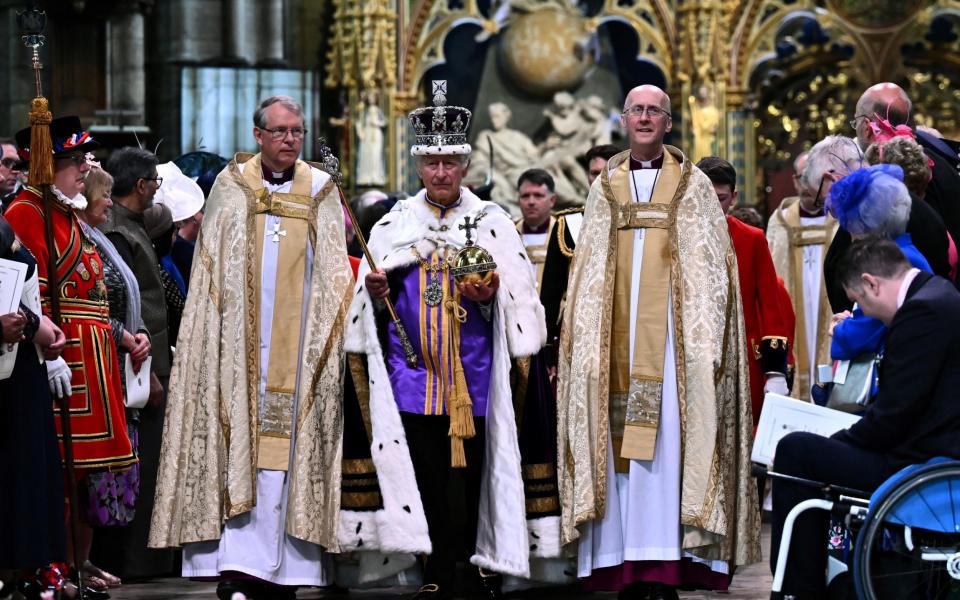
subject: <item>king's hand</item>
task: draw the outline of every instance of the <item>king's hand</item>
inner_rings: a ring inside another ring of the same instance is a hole
[[[457,286],[461,296],[478,303],[488,303],[493,299],[499,286],[499,277],[497,272],[493,271],[490,278],[485,282],[476,281],[472,282],[458,282]]]
[[[368,292],[373,299],[382,299],[389,295],[389,288],[386,274],[382,269],[378,269],[369,273],[365,277],[364,284]]]

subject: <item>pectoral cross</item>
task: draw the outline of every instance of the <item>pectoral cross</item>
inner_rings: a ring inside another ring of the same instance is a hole
[[[279,221],[273,223],[273,230],[266,230],[266,237],[269,238],[272,236],[272,242],[279,243],[281,236],[286,236],[287,234],[286,230],[281,230],[281,226]]]

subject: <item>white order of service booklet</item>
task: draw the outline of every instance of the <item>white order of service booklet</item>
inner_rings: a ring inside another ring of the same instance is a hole
[[[28,266],[22,263],[4,259],[0,259],[0,315],[5,315],[16,312],[19,308]]]
[[[766,393],[754,441],[751,461],[769,466],[772,464],[778,442],[789,433],[796,431],[810,432],[828,437],[837,431],[847,428],[859,420],[860,416],[820,406],[809,402],[771,393]]]

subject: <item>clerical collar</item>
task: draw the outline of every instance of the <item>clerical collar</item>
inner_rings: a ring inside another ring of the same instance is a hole
[[[426,193],[424,196],[426,202],[430,205],[442,211],[450,209],[457,207],[461,204],[462,200],[462,193],[455,202],[449,205],[444,205],[437,202],[432,201]]]
[[[525,222],[522,223],[522,234],[543,234],[548,233],[550,222],[549,218],[540,225],[541,226],[535,227],[531,227]]]
[[[663,152],[661,155],[654,159],[649,161],[643,161],[635,159],[631,153],[630,160],[630,170],[651,169],[662,169],[664,158]]]
[[[799,209],[799,216],[802,218],[817,218],[825,216],[825,210],[823,210],[819,213],[812,213],[805,210],[802,205],[798,207]]]
[[[295,165],[282,172],[275,172],[269,169],[265,164],[261,162],[262,178],[271,185],[280,185],[292,180],[294,175]]]

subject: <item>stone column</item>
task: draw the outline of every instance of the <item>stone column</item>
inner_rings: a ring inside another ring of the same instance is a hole
[[[223,18],[223,8],[220,0],[168,0],[169,3],[162,3],[156,6],[153,13],[161,22],[161,29],[156,29],[159,47],[164,49],[163,61],[185,64],[203,62],[218,59],[223,52],[222,29],[210,26],[211,23],[221,23]]]
[[[123,117],[123,123],[129,125],[142,125],[145,121],[145,91],[146,87],[144,14],[139,2],[131,2],[111,15],[108,22],[109,82],[109,108],[116,110],[139,111],[139,115]]]
[[[286,10],[284,0],[261,0],[260,5],[261,12],[259,22],[255,27],[257,39],[259,43],[259,50],[257,64],[263,66],[286,66],[285,47],[285,14]]]
[[[735,167],[737,174],[737,189],[746,190],[748,201],[755,201],[755,180],[756,160],[754,144],[755,134],[753,126],[753,115],[745,105],[746,91],[742,90],[727,90],[725,95],[726,113],[726,146],[718,146],[718,151],[726,151],[726,158]]]
[[[257,56],[257,39],[254,33],[257,17],[256,0],[224,0],[224,47],[223,62],[230,64],[247,65],[255,63]]]

